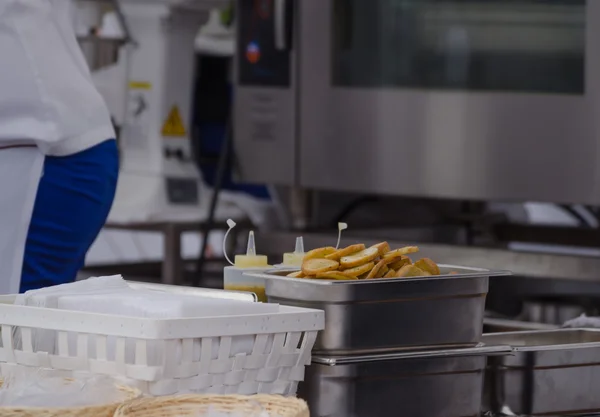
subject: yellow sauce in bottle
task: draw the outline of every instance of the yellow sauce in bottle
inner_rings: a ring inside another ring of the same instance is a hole
[[[263,255],[257,255],[255,247],[254,232],[250,231],[248,239],[247,251],[245,255],[236,255],[233,266],[224,268],[224,289],[229,290],[256,293],[259,302],[267,302],[267,299],[264,279],[246,276],[243,275],[244,271],[259,270],[264,270],[269,268],[267,256]]]
[[[283,263],[279,266],[286,267],[299,267],[302,265],[303,259],[305,255],[304,249],[303,238],[297,236],[296,241],[295,251],[286,253],[283,254]]]
[[[257,294],[258,301],[262,302],[266,302],[268,301],[265,288],[264,286],[251,285],[235,284],[225,285],[224,289],[234,291],[249,292]]]

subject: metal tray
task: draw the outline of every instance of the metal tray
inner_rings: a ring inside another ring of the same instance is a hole
[[[492,318],[484,318],[483,333],[499,333],[508,332],[527,331],[554,330],[559,328],[559,326],[550,324],[533,322],[529,322],[513,320]]]
[[[363,417],[386,416],[435,417],[455,417],[478,416],[481,410],[481,397],[486,356],[510,354],[509,346],[495,346],[464,349],[458,349],[347,357],[313,357],[312,365],[308,368],[305,380],[299,387],[299,396],[307,401],[313,417]]]
[[[357,354],[433,348],[474,347],[481,341],[485,301],[488,290],[488,278],[492,276],[509,275],[507,271],[491,271],[483,269],[439,265],[444,275],[433,277],[362,280],[358,281],[331,281],[289,278],[284,276],[295,270],[272,270],[262,273],[252,274],[266,279],[266,292],[270,302],[301,307],[325,310],[325,331],[320,332],[314,350],[316,354],[336,355]],[[449,271],[458,271],[458,275],[449,275]]]
[[[511,412],[511,414],[493,413],[489,411],[487,411],[480,416],[482,417],[532,417],[530,416],[518,416],[515,414]],[[546,415],[543,417],[600,417],[600,414],[589,414],[585,413],[587,414],[572,414],[569,416],[564,415],[560,416],[555,414],[551,415]]]
[[[508,344],[514,349],[514,356],[490,359],[486,375],[486,405],[493,411],[504,405],[516,414],[533,415],[541,415],[590,414],[600,412],[600,397],[597,390],[600,385],[600,330],[561,329],[550,331],[536,331],[503,333],[484,335],[482,340],[488,344]]]

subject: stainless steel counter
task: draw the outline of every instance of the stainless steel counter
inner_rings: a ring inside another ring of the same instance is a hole
[[[517,413],[540,415],[552,415],[557,414],[580,415],[600,412],[600,401],[597,394],[597,387],[600,380],[600,332],[596,330],[563,329],[547,331],[531,331],[489,334],[483,337],[483,343],[490,345],[510,345],[515,353],[510,356],[490,358],[486,372],[485,402],[491,410],[510,409]]]
[[[417,351],[391,354],[337,357],[313,357],[312,365],[308,368],[305,380],[299,387],[298,395],[308,401],[313,417],[367,417],[384,416],[429,417],[461,417],[478,415],[482,406],[483,376],[487,356],[509,354],[510,348],[506,346],[468,348],[431,351]]]

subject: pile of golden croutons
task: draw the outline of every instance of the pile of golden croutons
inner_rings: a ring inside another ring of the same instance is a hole
[[[288,275],[289,277],[334,280],[354,280],[388,278],[416,277],[440,275],[440,270],[437,264],[429,258],[423,258],[413,263],[407,255],[419,252],[419,248],[414,245],[392,250],[387,242],[382,242],[367,248],[364,244],[356,244],[340,249],[329,247],[317,248],[306,253],[302,263],[301,270]]]

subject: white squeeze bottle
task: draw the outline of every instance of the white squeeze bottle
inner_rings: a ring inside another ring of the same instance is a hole
[[[294,252],[283,253],[283,262],[274,266],[277,268],[287,269],[296,268],[300,268],[302,264],[305,254],[303,238],[302,236],[296,238],[296,244]],[[336,246],[336,249],[338,249],[340,245],[342,231],[347,229],[348,225],[345,223],[338,223],[338,238]]]
[[[256,254],[256,248],[254,236],[254,232],[250,230],[248,238],[246,255],[236,255],[234,262],[229,259],[225,250],[225,238],[223,243],[225,256],[231,265],[224,268],[224,289],[228,290],[243,291],[255,293],[261,302],[267,302],[265,290],[265,280],[261,278],[245,275],[244,272],[263,272],[272,268],[268,263],[267,256]],[[235,226],[235,222],[228,220],[228,224],[230,228],[227,233]]]
[[[283,254],[283,260],[281,264],[274,265],[279,268],[285,268],[289,269],[292,268],[300,268],[302,264],[303,259],[305,255],[303,237],[297,237],[294,252],[288,252]]]

